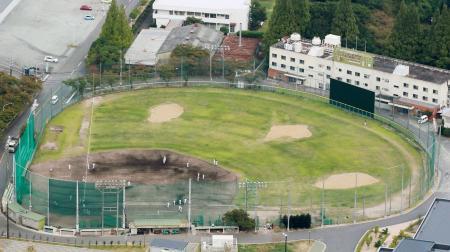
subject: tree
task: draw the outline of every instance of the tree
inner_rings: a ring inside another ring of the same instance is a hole
[[[420,24],[419,17],[416,6],[412,4],[408,5],[405,4],[404,0],[402,0],[399,11],[394,24],[393,30],[389,38],[388,52],[390,56],[401,59],[408,60],[417,60],[417,54],[419,51],[421,40],[421,29]]]
[[[235,209],[230,211],[226,212],[223,218],[223,221],[225,225],[235,225],[239,227],[239,230],[245,231],[249,231],[254,229],[255,227],[255,220],[250,218],[248,213],[245,210],[241,209]]]
[[[289,35],[296,31],[295,28],[295,17],[292,0],[276,0],[271,17],[269,21],[268,31],[264,35],[264,48],[267,53],[271,45],[277,41],[284,36]]]
[[[333,34],[340,35],[344,39],[348,41],[355,41],[359,33],[357,22],[355,15],[352,8],[351,0],[340,0],[337,5],[335,11],[331,30]]]
[[[88,64],[98,64],[102,63],[104,67],[119,62],[123,57],[123,53],[131,44],[133,40],[133,35],[132,30],[128,23],[124,8],[117,6],[116,1],[113,0],[107,14],[107,16],[100,35],[98,39],[92,44],[88,54],[87,60]]]
[[[83,96],[85,89],[87,85],[87,81],[82,77],[75,79],[70,79],[63,81],[64,84],[70,86],[74,89],[82,96]]]
[[[185,85],[186,85],[190,75],[201,75],[209,70],[209,52],[201,48],[192,46],[188,44],[184,45],[183,44],[177,46],[172,52],[170,58],[170,65],[179,67],[180,75],[185,81]]]
[[[163,81],[168,82],[175,74],[175,70],[173,66],[169,64],[163,64],[165,65],[160,65],[158,68],[159,75]]]
[[[204,23],[201,19],[190,16],[184,21],[184,25],[198,24],[202,24]]]
[[[261,27],[261,23],[265,21],[267,17],[266,10],[261,4],[258,0],[252,0],[250,8],[250,20],[249,25],[250,30],[256,30],[260,28]]]
[[[443,68],[450,69],[450,10],[446,7],[448,6],[444,5],[439,15],[436,16],[431,30],[431,34],[429,43],[429,54],[432,58],[434,65]]]
[[[295,17],[294,20],[294,30],[298,32],[303,35],[305,33],[310,21],[311,16],[310,13],[310,5],[309,0],[291,0],[292,2],[292,6]]]

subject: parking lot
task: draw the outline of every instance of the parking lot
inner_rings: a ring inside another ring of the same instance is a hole
[[[49,63],[54,67],[53,71],[58,71],[59,66],[63,64],[65,59],[69,57],[96,28],[106,14],[108,5],[103,3],[99,0],[72,0],[68,1],[54,0],[43,0],[39,1],[31,0],[22,0],[19,4],[4,21],[0,26],[0,63],[7,64],[12,61],[16,67],[29,66],[44,67],[43,58],[47,55],[53,56],[59,59],[59,63]],[[93,11],[84,11],[80,10],[80,6],[84,4],[92,6]],[[91,15],[95,16],[95,20],[84,20],[84,15]]]

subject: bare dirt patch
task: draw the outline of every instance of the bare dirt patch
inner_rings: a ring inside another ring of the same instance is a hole
[[[154,123],[160,123],[169,121],[173,119],[177,118],[182,115],[184,111],[183,107],[175,103],[166,103],[168,104],[163,104],[150,108],[150,115],[148,119],[149,122]]]
[[[45,144],[41,145],[40,149],[41,148],[43,150],[57,150],[58,148],[57,144],[53,142],[46,142]]]
[[[356,187],[360,187],[374,184],[379,182],[379,180],[365,173],[344,173],[332,175],[328,177],[323,181],[322,180],[318,181],[314,184],[315,187],[322,188],[324,181],[324,189],[348,189]]]
[[[30,170],[48,177],[54,178],[74,180],[92,182],[99,180],[112,179],[124,179],[133,183],[140,184],[168,184],[183,180],[185,181],[190,178],[196,179],[200,173],[200,180],[205,174],[205,180],[210,181],[230,182],[238,179],[237,175],[226,170],[220,167],[199,159],[169,151],[163,150],[122,150],[116,151],[94,153],[89,156],[90,167],[95,162],[95,169],[89,169],[86,177],[86,155],[67,158],[56,161],[42,162],[31,166]],[[164,155],[167,161],[163,165]]]
[[[312,134],[309,130],[307,125],[274,125],[276,126],[272,126],[269,132],[266,136],[264,140],[267,141],[271,141],[279,139],[298,139],[307,138],[312,136]]]

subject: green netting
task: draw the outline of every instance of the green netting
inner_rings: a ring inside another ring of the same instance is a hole
[[[36,140],[34,134],[34,115],[35,114],[31,113],[27,121],[26,127],[21,136],[19,141],[19,145],[16,151],[14,156],[15,160],[15,164],[16,198],[17,202],[20,204],[22,203],[23,195],[29,193],[29,184],[25,182],[26,171],[28,163],[31,162],[32,156],[36,148]]]

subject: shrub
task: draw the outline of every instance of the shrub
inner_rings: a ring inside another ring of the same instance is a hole
[[[138,8],[134,8],[130,14],[131,15],[129,15],[131,19],[136,19],[138,17],[139,13],[140,12]]]
[[[303,214],[299,215],[294,215],[290,216],[289,223],[289,227],[295,229],[300,229],[311,228],[311,215],[309,214]],[[286,226],[287,228],[287,221],[288,217],[286,215],[282,217],[281,221],[285,228]]]
[[[255,220],[249,217],[249,215],[245,210],[241,209],[235,209],[225,213],[224,218],[223,216],[223,221],[225,225],[235,225],[239,227],[239,230],[245,231],[249,231],[255,228]]]
[[[257,31],[242,31],[241,33],[242,37],[255,38],[262,38],[264,34],[263,32]]]
[[[374,244],[375,247],[378,248],[382,246],[383,244],[382,240],[377,240]]]

